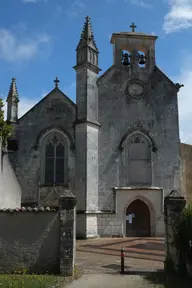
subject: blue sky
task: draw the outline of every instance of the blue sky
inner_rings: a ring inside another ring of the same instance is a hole
[[[156,63],[173,81],[182,83],[186,86],[180,90],[179,97],[180,129],[181,140],[192,145],[192,129],[189,124],[192,120],[191,110],[192,100],[191,90],[192,78],[192,0],[72,0],[0,0],[1,7],[0,12],[0,96],[6,98],[12,77],[16,77],[20,98],[20,116],[36,103],[54,87],[53,82],[56,76],[60,78],[60,87],[71,99],[75,101],[75,71],[71,68],[75,65],[76,55],[75,50],[77,46],[86,15],[90,16],[97,45],[100,51],[99,65],[103,73],[112,63],[112,47],[110,43],[110,37],[113,32],[130,31],[130,24],[134,21],[139,32],[152,33],[158,36],[156,47]]]

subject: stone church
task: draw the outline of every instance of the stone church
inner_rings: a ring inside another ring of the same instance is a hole
[[[87,16],[76,51],[76,63],[74,67],[76,74],[76,104],[64,92],[59,89],[59,80],[56,78],[53,90],[22,117],[18,119],[19,97],[15,79],[13,77],[7,100],[7,121],[13,125],[14,132],[8,143],[7,149],[1,156],[0,188],[1,208],[13,208],[19,206],[58,206],[58,195],[64,190],[74,194],[77,198],[76,217],[77,237],[84,238],[102,236],[164,236],[164,226],[163,205],[164,197],[170,193],[172,189],[181,189],[181,170],[180,143],[178,117],[178,103],[177,94],[181,85],[173,83],[156,65],[155,48],[157,36],[137,32],[133,22],[130,32],[123,32],[113,33],[110,42],[113,47],[113,64],[99,76],[99,52],[91,27],[90,18]]]

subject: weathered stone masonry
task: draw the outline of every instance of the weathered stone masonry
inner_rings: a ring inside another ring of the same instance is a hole
[[[75,197],[69,197],[61,196],[59,208],[58,210],[49,207],[10,209],[0,210],[0,225],[1,229],[0,242],[0,273],[12,273],[20,269],[24,269],[31,273],[59,273],[65,276],[72,276],[74,271],[75,243],[76,239],[75,218],[75,211],[76,201]]]
[[[99,76],[99,50],[96,44],[89,17],[87,16],[76,51],[76,62],[74,68],[76,72],[76,105],[59,89],[57,78],[55,82],[55,88],[26,114],[18,120],[18,95],[15,78],[12,82],[8,98],[8,119],[14,125],[14,141],[18,142],[19,149],[12,154],[12,165],[22,191],[22,201],[24,205],[58,206],[57,199],[61,192],[53,192],[55,186],[69,190],[77,197],[77,236],[82,238],[119,235],[128,236],[126,228],[128,208],[137,200],[143,203],[149,213],[148,230],[151,236],[164,236],[163,207],[164,197],[168,195],[172,189],[181,189],[180,144],[178,118],[178,102],[177,95],[180,85],[174,83],[157,67],[155,53],[156,36],[134,31],[128,32],[113,33],[111,40],[113,48],[113,61],[111,66]],[[53,144],[53,138],[57,136],[65,149],[63,158],[66,162],[59,162],[56,169],[57,156],[53,156],[51,161],[46,155],[47,144],[51,140],[56,152],[57,144]],[[46,183],[45,176],[51,174],[51,180]],[[134,231],[143,229],[135,226]],[[138,210],[135,219],[140,216]],[[65,165],[64,172],[60,173]],[[183,165],[183,169],[188,166]],[[58,175],[62,177],[58,180]]]

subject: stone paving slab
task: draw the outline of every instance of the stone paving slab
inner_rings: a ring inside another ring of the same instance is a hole
[[[163,262],[165,258],[164,239],[162,238],[100,238],[96,239],[82,240],[77,241],[76,258],[76,263],[80,269],[86,273],[108,273],[112,274],[120,272],[120,255],[121,247],[124,247],[125,251],[125,270],[129,272],[147,270],[145,271],[150,271],[162,269],[164,265]]]

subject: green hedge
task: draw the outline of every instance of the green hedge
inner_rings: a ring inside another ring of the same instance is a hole
[[[190,263],[192,266],[192,204],[188,204],[184,209],[181,216],[180,221],[178,225],[175,230],[176,231],[174,235],[174,240],[176,248],[179,254],[179,269],[183,275],[187,273],[186,264],[186,263]]]

